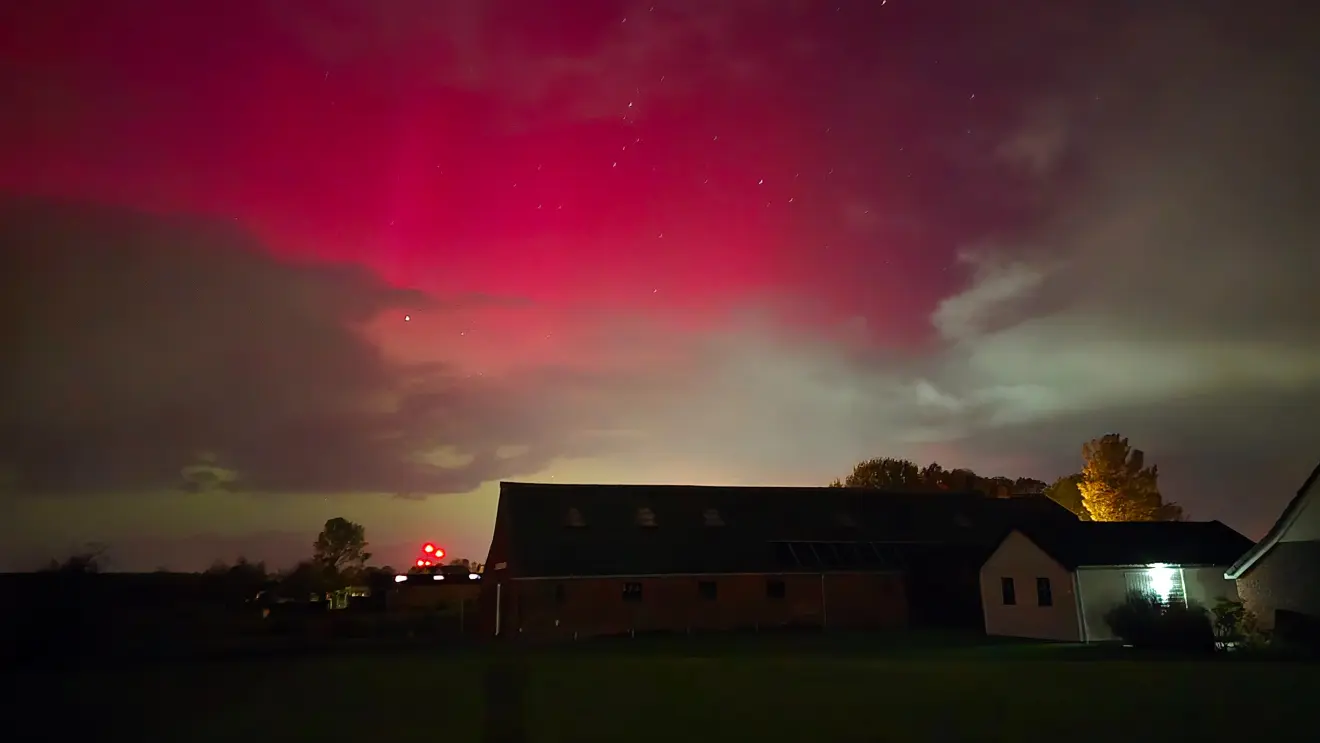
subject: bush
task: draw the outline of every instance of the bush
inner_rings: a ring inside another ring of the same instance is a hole
[[[1226,599],[1221,599],[1212,610],[1214,632],[1218,647],[1225,649],[1233,646],[1250,649],[1260,649],[1267,645],[1269,638],[1261,626],[1257,615],[1245,607],[1243,603]]]
[[[1214,652],[1216,645],[1216,638],[1209,614],[1203,607],[1175,602],[1164,603],[1152,595],[1133,594],[1123,603],[1106,613],[1105,620],[1113,632],[1126,643],[1137,648],[1200,652]]]

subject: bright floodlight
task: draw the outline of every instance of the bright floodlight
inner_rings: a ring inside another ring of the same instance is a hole
[[[470,573],[469,575],[469,579],[472,580],[476,580],[480,578],[479,574],[475,573]]]
[[[433,576],[433,580],[435,581],[439,581],[444,580],[444,576],[442,575],[438,575],[438,574]]]
[[[398,583],[407,582],[407,575],[396,575],[394,578],[394,582]]]
[[[1151,588],[1161,603],[1167,603],[1172,595],[1175,584],[1175,570],[1163,564],[1152,564],[1148,570],[1151,582]]]

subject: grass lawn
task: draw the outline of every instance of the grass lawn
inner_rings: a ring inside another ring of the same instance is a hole
[[[1320,683],[1320,666],[1297,663],[1091,660],[1057,646],[890,643],[864,644],[849,653],[840,641],[698,639],[603,642],[529,653],[517,660],[526,669],[525,716],[529,741],[828,741],[1081,741],[1252,740],[1307,731]],[[483,715],[484,671],[494,656],[471,651],[460,655],[371,655],[179,665],[136,670],[25,674],[19,699],[35,710],[59,710],[59,714],[30,716],[43,738],[201,741],[480,741]]]

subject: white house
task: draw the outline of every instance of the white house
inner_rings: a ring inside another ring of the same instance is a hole
[[[1049,530],[1012,531],[984,563],[981,572],[981,590],[986,632],[991,635],[1083,642],[1116,640],[1105,621],[1105,614],[1135,591],[1154,595],[1164,601],[1187,601],[1210,608],[1222,598],[1237,600],[1236,585],[1224,577],[1225,568],[1253,545],[1249,539],[1218,521],[1113,523],[1078,522]]]

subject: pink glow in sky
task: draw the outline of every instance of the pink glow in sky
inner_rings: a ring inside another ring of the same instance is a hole
[[[22,528],[3,559],[18,567],[89,540],[111,542],[124,566],[197,565],[241,552],[283,563],[299,557],[323,519],[341,515],[363,522],[384,560],[405,564],[421,539],[442,537],[453,555],[483,557],[498,479],[810,484],[827,482],[864,456],[905,456],[998,474],[1049,479],[1076,470],[1081,441],[1119,429],[1161,465],[1167,493],[1193,513],[1259,531],[1314,464],[1315,451],[1290,432],[1315,408],[1320,372],[1311,308],[1295,301],[1316,226],[1299,183],[1313,152],[1294,89],[1305,81],[1285,25],[1084,3],[875,2],[742,4],[671,2],[140,2],[57,2],[16,6],[0,13],[0,93],[13,115],[0,117],[0,182],[22,311],[14,399],[1,428]],[[201,459],[238,474],[241,490],[178,493],[179,469]],[[1246,485],[1269,490],[1258,508],[1234,497]],[[1242,410],[1273,412],[1242,425]],[[1242,471],[1272,472],[1267,486]]]

